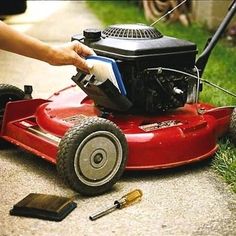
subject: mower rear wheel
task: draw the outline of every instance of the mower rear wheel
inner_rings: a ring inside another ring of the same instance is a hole
[[[229,130],[229,134],[230,138],[234,144],[235,146],[236,144],[236,109],[235,107],[231,116],[230,126]]]
[[[12,85],[6,84],[0,84],[0,127],[1,129],[4,114],[5,108],[7,103],[11,101],[21,100],[24,99],[25,93],[20,89]],[[4,142],[5,143],[1,138],[0,140],[0,146],[3,146]]]
[[[12,85],[6,84],[0,84],[0,121],[1,123],[4,114],[5,108],[7,103],[11,101],[21,100],[24,99],[25,93],[20,89]]]
[[[92,118],[86,118],[82,120],[80,124],[74,126],[68,130],[60,142],[57,159],[57,169],[62,178],[75,190],[83,195],[92,196],[101,194],[109,190],[120,178],[125,168],[127,160],[127,144],[125,136],[117,126],[112,122],[102,118],[94,117]]]

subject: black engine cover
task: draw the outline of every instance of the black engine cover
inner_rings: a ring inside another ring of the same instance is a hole
[[[129,24],[125,25],[114,25],[107,28],[101,33],[96,30],[85,30],[84,35],[75,35],[71,40],[78,40],[93,48],[95,52],[99,55],[112,58],[118,60],[134,62],[139,62],[143,67],[158,66],[167,66],[173,65],[176,67],[182,66],[193,67],[195,63],[195,59],[197,52],[196,44],[183,40],[161,35],[161,33],[154,28],[145,25],[137,24]]]
[[[157,75],[155,70],[151,73],[147,73],[147,69],[154,68],[165,67],[188,71],[192,71],[194,66],[197,52],[196,44],[185,40],[164,36],[157,30],[153,27],[148,26],[141,24],[127,24],[123,25],[112,25],[102,31],[92,29],[84,30],[83,34],[73,36],[71,40],[77,40],[93,48],[97,55],[103,56],[115,59],[120,70],[127,93],[127,98],[131,101],[133,105],[132,109],[154,113],[152,112],[164,111],[182,106],[186,103],[188,87],[188,82],[184,76],[173,74]],[[172,92],[176,88],[183,91],[179,94]],[[105,106],[103,102],[95,101],[97,105]]]

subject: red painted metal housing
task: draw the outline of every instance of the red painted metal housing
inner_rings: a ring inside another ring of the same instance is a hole
[[[111,114],[106,118],[117,124],[121,129],[125,135],[128,143],[129,153],[126,169],[134,170],[149,169],[167,168],[185,164],[201,160],[212,156],[217,151],[217,139],[227,132],[232,112],[232,108],[216,108],[210,105],[200,103],[198,104],[188,104],[184,107],[161,115],[153,115]],[[51,162],[56,164],[57,152],[58,146],[60,139],[70,127],[74,125],[82,118],[89,116],[100,116],[101,112],[94,105],[87,95],[78,88],[73,85],[54,94],[47,100],[37,99],[9,102],[6,107],[1,133],[1,137]]]

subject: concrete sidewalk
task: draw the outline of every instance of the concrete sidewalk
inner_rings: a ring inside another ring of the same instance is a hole
[[[236,235],[236,195],[229,191],[228,187],[223,182],[210,168],[210,161],[205,161],[193,166],[189,166],[167,171],[133,172],[126,173],[110,192],[101,196],[90,198],[86,198],[79,196],[76,200],[78,206],[66,219],[59,223],[35,219],[10,216],[9,211],[14,204],[32,192],[53,194],[63,196],[71,196],[75,194],[58,177],[55,167],[35,156],[18,149],[0,150],[0,197],[1,201],[0,212],[0,236],[25,236],[38,235],[42,236],[69,235],[73,236],[84,235],[169,235]],[[43,2],[31,1],[26,14],[8,19],[7,22],[16,28],[47,42],[55,44],[69,41],[72,35],[81,32],[85,28],[101,27],[100,23],[88,10],[84,2],[80,1],[67,1]],[[72,83],[70,77],[75,73],[75,69],[71,67],[54,67],[38,61],[0,51],[0,83],[9,83],[22,88],[24,84],[32,84],[34,88],[34,97],[47,98],[51,93]],[[96,221],[92,222],[87,218],[92,214],[111,205],[114,200],[135,188],[142,189],[144,196],[140,203],[121,210],[116,211]],[[41,14],[36,10],[40,8],[46,10]]]

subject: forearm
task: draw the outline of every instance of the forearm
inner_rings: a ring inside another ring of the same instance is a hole
[[[29,36],[16,31],[4,23],[0,21],[0,49],[6,50],[15,53],[25,56],[41,60],[50,63],[50,54],[52,53],[52,49],[49,45]]]
[[[90,48],[77,41],[71,42],[63,45],[57,46],[51,46],[39,40],[14,30],[10,27],[0,21],[0,49],[6,50],[14,53],[44,61],[52,65],[73,65],[87,73],[89,73],[90,68],[85,59],[85,57],[94,54],[93,50]]]

